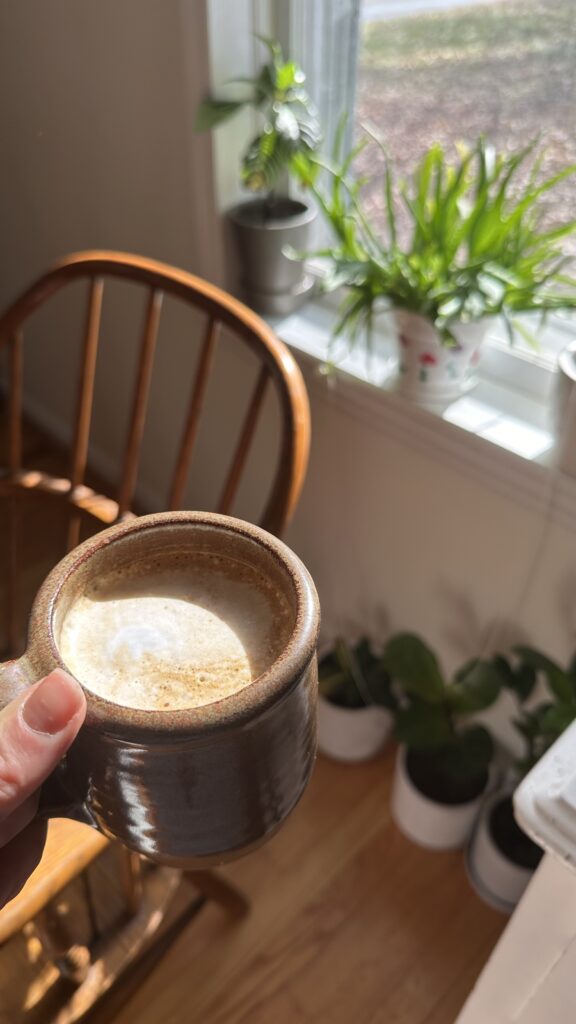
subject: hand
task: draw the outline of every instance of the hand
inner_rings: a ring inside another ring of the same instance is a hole
[[[46,839],[46,822],[35,817],[38,805],[40,785],[54,769],[73,741],[84,719],[86,710],[85,697],[79,684],[62,670],[55,670],[14,700],[0,712],[0,907],[15,897],[40,861]]]

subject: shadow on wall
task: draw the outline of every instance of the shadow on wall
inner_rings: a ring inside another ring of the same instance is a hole
[[[572,638],[573,646],[576,647],[576,566],[566,570],[559,582],[558,589],[559,598],[558,607],[562,623],[568,635]]]
[[[505,651],[518,644],[530,644],[530,637],[526,630],[514,619],[504,616],[497,616],[487,621],[478,611],[470,595],[446,582],[439,584],[439,596],[441,603],[445,605],[448,615],[446,627],[442,631],[443,636],[457,658],[461,660],[478,655],[489,655],[498,651]]]

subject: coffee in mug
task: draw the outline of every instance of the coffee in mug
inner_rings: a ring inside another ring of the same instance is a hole
[[[162,560],[146,559],[135,565],[116,569],[95,579],[71,606],[60,627],[59,648],[69,671],[91,692],[123,706],[151,710],[172,710],[203,706],[231,695],[248,686],[276,661],[285,647],[294,624],[289,601],[278,586],[257,569],[245,563],[209,554],[173,553]]]

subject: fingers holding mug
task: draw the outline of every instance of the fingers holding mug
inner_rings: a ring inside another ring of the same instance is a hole
[[[85,716],[85,699],[82,689],[74,679],[61,670],[56,670],[19,696],[0,712],[0,826],[29,797],[35,792],[60,761],[75,737]]]
[[[17,893],[41,856],[45,835],[45,827],[34,820],[37,808],[39,787],[55,768],[73,741],[85,717],[86,704],[82,689],[74,679],[61,670],[56,670],[26,691],[0,712],[0,905]]]

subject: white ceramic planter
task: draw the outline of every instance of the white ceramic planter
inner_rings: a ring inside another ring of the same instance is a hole
[[[529,868],[519,866],[512,861],[501,851],[492,838],[489,825],[490,814],[493,808],[503,796],[502,792],[495,794],[486,801],[478,818],[466,855],[466,871],[472,886],[483,901],[496,909],[511,914],[523,894],[534,872]]]
[[[334,759],[347,762],[355,762],[369,759],[381,751],[390,735],[393,722],[391,714],[384,708],[377,706],[369,706],[357,709],[349,709],[337,706],[319,695],[318,712],[318,745],[321,752]]]
[[[402,747],[398,750],[393,786],[391,807],[393,819],[402,832],[410,839],[417,844],[430,849],[443,850],[459,848],[464,846],[469,837],[482,802],[483,794],[472,800],[462,804],[448,805],[435,801],[422,794],[413,783],[406,768],[406,749]]]
[[[486,321],[456,324],[452,327],[458,342],[458,348],[448,348],[442,344],[438,333],[432,324],[422,316],[399,308],[394,314],[396,324],[399,354],[397,390],[416,403],[434,408],[448,404],[470,390],[477,382],[476,373],[480,357],[480,346],[487,327]]]

